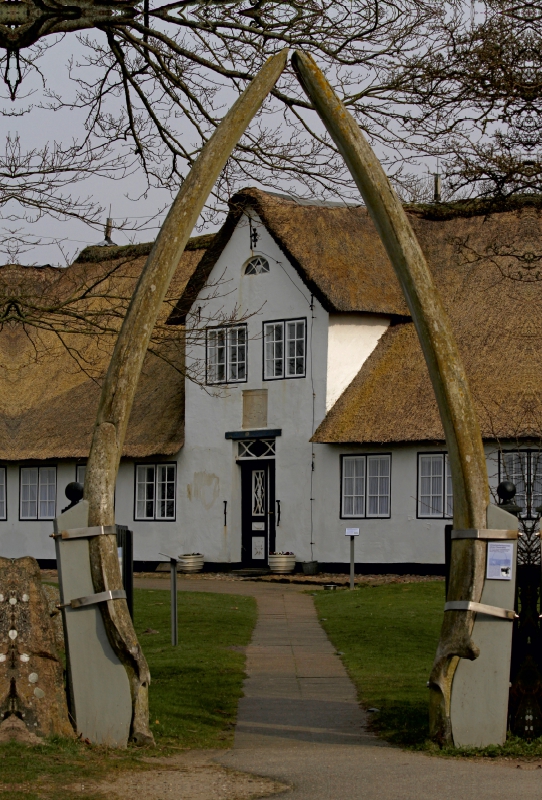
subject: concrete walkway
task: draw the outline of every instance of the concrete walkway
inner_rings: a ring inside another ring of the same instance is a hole
[[[365,717],[356,700],[355,690],[317,619],[312,597],[302,592],[306,587],[263,584],[249,582],[193,581],[179,579],[179,589],[186,591],[206,591],[256,596],[259,616],[251,643],[247,649],[247,678],[239,708],[234,748],[216,756],[215,760],[229,767],[274,778],[292,785],[286,797],[296,800],[453,800],[507,800],[539,798],[542,791],[542,771],[537,764],[523,764],[517,769],[518,761],[495,763],[433,757],[408,752],[386,745],[365,730]],[[165,581],[153,579],[136,584],[150,588],[167,588]]]

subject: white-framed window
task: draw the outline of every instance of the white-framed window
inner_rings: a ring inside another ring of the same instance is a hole
[[[418,453],[418,518],[453,518],[453,494],[450,465],[447,453]]]
[[[86,464],[78,464],[80,465],[76,465],[76,481],[84,486],[86,471]]]
[[[135,499],[134,520],[175,520],[176,510],[176,463],[171,463],[157,464],[137,464],[135,478]]]
[[[45,466],[43,467],[21,467],[20,474],[20,520],[45,519],[54,519],[56,515],[56,466]]]
[[[247,378],[247,326],[243,325],[212,328],[207,329],[207,384],[214,384],[236,382],[245,382]]]
[[[305,377],[306,371],[306,319],[281,320],[264,323],[263,328],[264,363],[264,380]]]
[[[269,273],[270,269],[269,262],[264,256],[258,255],[251,258],[246,264],[244,271],[244,275],[254,275],[258,274]]]
[[[525,516],[529,510],[534,517],[537,513],[536,508],[542,505],[542,451],[526,449],[517,451],[501,451],[499,455],[499,481],[508,480],[513,482],[516,487],[516,494],[513,500],[522,510],[520,516]]]
[[[390,517],[391,501],[391,454],[381,455],[342,455],[341,460],[341,518],[386,518]]]
[[[0,520],[7,520],[7,500],[6,491],[7,487],[6,472],[6,467],[0,467]]]

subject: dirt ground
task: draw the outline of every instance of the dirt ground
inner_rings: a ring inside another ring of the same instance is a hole
[[[325,584],[349,585],[349,576],[342,573],[322,573],[312,576],[296,573],[289,575],[271,574],[256,578],[248,578],[225,572],[204,572],[193,574],[178,574],[183,580],[204,581],[216,581],[241,582],[252,581],[270,583],[285,583],[302,584],[310,586],[321,586]],[[418,575],[379,574],[377,575],[355,575],[355,584],[367,584],[376,586],[390,584],[416,583],[434,581],[444,581],[444,576]],[[160,578],[164,580],[164,589],[169,588],[170,572],[157,571],[146,573],[134,573],[134,579]],[[41,570],[43,580],[57,580],[57,570]]]
[[[65,787],[78,796],[102,793],[110,800],[204,800],[250,800],[288,791],[290,786],[270,779],[228,769],[211,762],[210,757],[201,752],[193,751],[174,758],[152,759],[145,759],[148,765],[153,765],[153,770],[126,772],[109,782],[75,783]]]

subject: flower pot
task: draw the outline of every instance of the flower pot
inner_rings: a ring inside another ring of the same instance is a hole
[[[319,565],[317,561],[306,561],[302,563],[302,567],[304,575],[317,575],[319,572]]]
[[[201,554],[184,554],[179,556],[178,567],[178,571],[185,573],[192,573],[199,572],[203,569],[204,561],[204,556]]]
[[[272,573],[285,574],[293,572],[295,565],[295,554],[269,554],[268,559],[269,568]]]

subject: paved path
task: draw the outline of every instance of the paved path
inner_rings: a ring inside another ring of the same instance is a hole
[[[508,800],[539,798],[542,793],[542,770],[527,764],[519,771],[515,760],[508,764],[439,758],[404,751],[384,744],[364,729],[365,717],[356,700],[355,690],[316,617],[312,597],[303,593],[304,587],[243,582],[180,580],[179,589],[255,595],[258,603],[259,617],[251,643],[247,650],[247,678],[239,708],[234,748],[216,757],[217,761],[229,767],[285,781],[294,787],[285,797],[300,800]],[[150,588],[167,588],[165,581],[153,579],[136,584]]]

